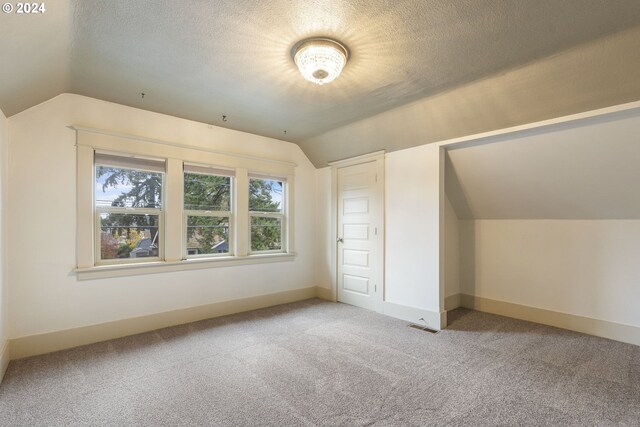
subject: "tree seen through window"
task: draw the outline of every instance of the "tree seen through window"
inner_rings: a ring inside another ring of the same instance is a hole
[[[96,169],[96,207],[99,211],[101,260],[125,258],[158,257],[160,241],[159,236],[159,211],[162,206],[162,173],[98,165]]]
[[[249,185],[249,210],[251,214],[251,251],[256,252],[263,251],[282,250],[282,233],[284,182],[273,179],[251,178]]]

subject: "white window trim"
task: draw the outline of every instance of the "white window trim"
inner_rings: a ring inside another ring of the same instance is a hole
[[[293,260],[295,256],[293,225],[293,189],[296,163],[222,152],[194,146],[128,135],[96,129],[74,126],[77,133],[77,263],[75,271],[79,279],[87,279],[184,270]],[[167,160],[163,186],[163,209],[162,220],[164,258],[153,261],[149,258],[121,263],[97,264],[95,221],[97,215],[94,200],[95,175],[94,154],[96,150],[110,153],[145,157],[152,153],[154,158]],[[235,171],[233,205],[230,222],[236,229],[228,244],[235,249],[233,255],[226,254],[184,259],[186,253],[185,212],[183,208],[183,163],[195,163]],[[267,176],[286,178],[286,196],[283,226],[283,251],[249,253],[250,242],[248,200],[248,170]]]
[[[272,254],[256,254],[245,257],[227,256],[223,257],[203,258],[191,258],[186,260],[176,261],[163,261],[122,264],[101,265],[87,268],[77,268],[74,270],[79,280],[85,280],[114,277],[118,277],[178,271],[247,265],[293,261],[296,257],[296,253],[276,253]]]

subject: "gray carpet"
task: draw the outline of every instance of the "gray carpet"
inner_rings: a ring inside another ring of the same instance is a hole
[[[407,327],[405,322],[346,305],[312,300],[209,320],[12,362],[0,389],[0,425],[51,426],[209,425],[220,426],[260,425],[289,426],[501,425],[512,426],[535,425],[640,425],[640,347],[464,309],[453,311],[450,328],[436,335]]]

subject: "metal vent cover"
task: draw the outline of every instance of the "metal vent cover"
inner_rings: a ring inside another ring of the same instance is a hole
[[[415,324],[409,324],[408,327],[420,330],[434,334],[436,334],[440,332],[441,331],[436,330],[423,326]]]

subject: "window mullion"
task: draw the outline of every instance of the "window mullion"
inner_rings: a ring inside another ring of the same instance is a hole
[[[99,213],[125,214],[140,215],[161,215],[163,209],[153,208],[142,208],[120,207],[96,207],[96,212]]]
[[[249,212],[249,215],[252,217],[276,218],[281,218],[285,217],[283,213],[265,212]]]
[[[183,257],[183,241],[182,237],[183,223],[182,206],[184,188],[183,187],[183,165],[181,160],[172,158],[168,158],[167,162],[166,181],[164,203],[165,214],[164,223],[165,245],[164,257],[166,261],[180,261]]]
[[[184,213],[188,216],[192,216],[215,217],[230,217],[232,212],[228,211],[203,211],[185,210]]]
[[[249,201],[249,181],[247,169],[239,168],[236,171],[236,183],[234,196],[236,217],[235,226],[235,234],[236,238],[234,245],[236,251],[236,255],[243,258],[249,254],[250,236]]]

